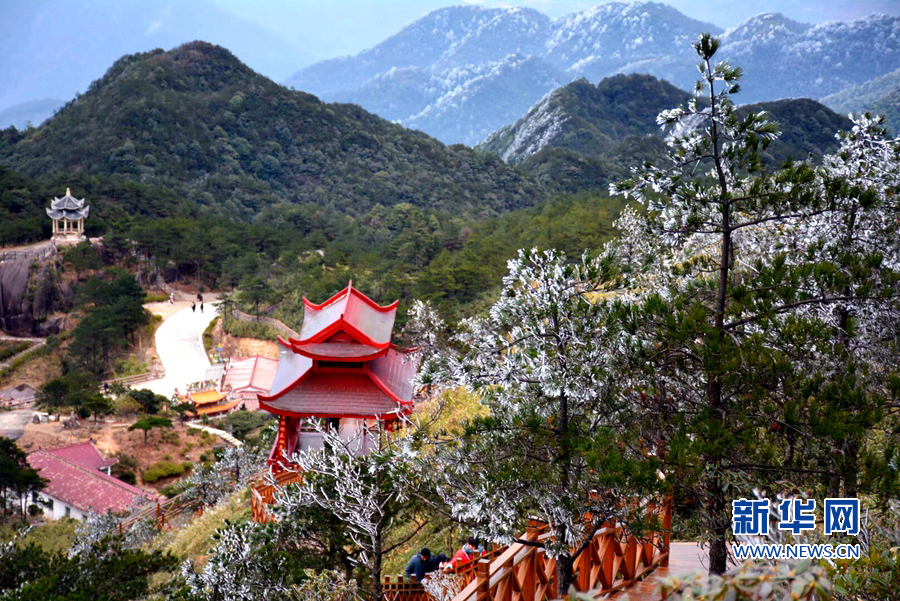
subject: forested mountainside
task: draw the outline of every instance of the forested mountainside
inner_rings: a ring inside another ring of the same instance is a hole
[[[551,188],[574,192],[580,190],[601,188],[614,181],[628,177],[631,167],[646,161],[659,162],[665,147],[663,134],[656,122],[656,115],[667,108],[684,105],[692,95],[654,77],[645,75],[620,75],[605,79],[595,86],[584,80],[578,80],[553,91],[516,122],[495,132],[475,148],[498,155],[508,162],[522,165]],[[852,126],[850,120],[807,98],[744,105],[737,110],[742,116],[752,111],[766,111],[779,125],[782,135],[770,144],[762,156],[771,165],[779,165],[789,159],[818,161],[825,153],[834,151],[838,145],[835,134]]]
[[[547,193],[522,171],[463,147],[448,147],[425,135],[402,128],[353,105],[327,104],[310,95],[285,88],[253,72],[223,48],[196,41],[167,52],[159,50],[120,58],[86,93],[73,100],[42,126],[25,132],[6,130],[0,139],[0,162],[20,175],[47,177],[71,173],[162,188],[206,211],[246,219],[279,202],[313,203],[352,215],[362,214],[377,204],[392,205],[405,202],[423,208],[485,216],[544,201]]]
[[[288,78],[287,85],[333,100],[357,103],[382,116],[420,129],[448,143],[478,143],[478,132],[495,130],[500,126],[498,113],[508,108],[536,103],[560,83],[582,77],[593,83],[621,72],[650,74],[690,91],[696,78],[689,42],[701,32],[721,33],[715,25],[691,19],[671,7],[651,2],[626,4],[613,2],[552,20],[534,9],[461,6],[436,10],[379,44],[356,55],[318,62]],[[757,102],[796,97],[819,98],[900,68],[900,18],[877,14],[850,22],[832,22],[815,26],[793,21],[778,14],[759,15],[722,34],[720,56],[744,68],[742,102]],[[514,75],[508,64],[516,62]]]
[[[864,111],[885,115],[887,127],[894,136],[900,134],[900,68],[887,74],[859,85],[852,86],[834,94],[829,95],[821,99],[822,103],[837,112],[845,114],[852,112],[856,113]]]

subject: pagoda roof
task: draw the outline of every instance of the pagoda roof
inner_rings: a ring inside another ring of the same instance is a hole
[[[220,402],[227,397],[227,393],[214,390],[192,393],[191,393],[189,398],[192,400],[195,406],[206,405]]]
[[[401,409],[401,404],[394,400],[365,373],[337,373],[326,371],[315,371],[310,373],[283,395],[273,400],[264,400],[260,395],[260,406],[275,413],[309,417],[352,417],[363,418],[398,413]]]
[[[71,195],[71,190],[67,188],[65,197],[59,198],[53,198],[51,201],[51,207],[46,209],[48,216],[54,219],[66,218],[69,219],[77,219],[87,217],[89,212],[90,206],[84,206],[85,199],[78,199]]]
[[[418,358],[398,349],[391,347],[381,356],[367,362],[362,369],[314,368],[314,362],[311,358],[298,354],[284,340],[278,339],[281,346],[279,365],[270,393],[258,395],[261,407],[274,413],[308,417],[372,417],[405,410],[412,402],[414,389],[412,381],[418,367]]]
[[[314,343],[323,343],[336,334],[343,332],[361,344],[382,349],[390,345],[392,329],[396,315],[397,301],[385,306],[381,306],[353,287],[351,281],[346,288],[321,304],[312,303],[304,297],[304,319],[299,339],[291,339],[292,344],[303,345]]]
[[[295,339],[286,340],[281,342],[291,348],[294,352],[313,359],[348,361],[368,360],[383,355],[388,347],[381,348],[357,342],[346,342],[328,341],[320,343],[303,343]]]

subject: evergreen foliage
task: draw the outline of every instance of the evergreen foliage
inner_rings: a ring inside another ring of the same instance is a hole
[[[701,60],[697,92],[709,95],[704,109],[698,102],[660,113],[659,122],[673,129],[667,166],[646,165],[617,188],[645,203],[646,214],[627,210],[617,223],[623,236],[610,247],[629,278],[628,292],[622,295],[624,328],[632,334],[634,369],[628,389],[634,405],[646,412],[645,424],[656,424],[659,454],[677,474],[676,482],[702,491],[702,510],[710,542],[710,572],[725,572],[730,521],[727,500],[751,482],[816,482],[829,496],[841,482],[844,495],[856,496],[861,459],[858,446],[870,441],[882,399],[891,396],[893,336],[897,315],[896,191],[898,147],[864,117],[843,141],[839,153],[825,158],[823,167],[790,163],[770,173],[761,155],[779,130],[763,113],[739,114],[729,99],[739,88],[740,69],[723,62],[713,64],[719,41],[705,33],[694,45]],[[897,441],[888,434],[884,451],[889,458]]]
[[[14,504],[16,499],[41,490],[47,482],[39,476],[38,471],[28,466],[26,453],[17,447],[15,441],[4,437],[0,437],[0,501],[4,515],[10,504]],[[21,509],[24,517],[24,503]]]
[[[349,215],[361,215],[377,203],[391,205],[405,201],[423,208],[488,214],[535,204],[544,198],[544,192],[524,173],[461,146],[447,147],[433,139],[378,118],[355,105],[325,104],[308,94],[288,90],[250,70],[223,48],[195,41],[168,52],[160,50],[122,57],[106,74],[39,128],[22,132],[7,129],[0,138],[0,155],[7,166],[27,176],[76,173],[167,190],[206,212],[247,220],[277,202],[312,203]]]

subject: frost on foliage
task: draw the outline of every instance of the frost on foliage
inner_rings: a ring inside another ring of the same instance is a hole
[[[253,523],[229,524],[215,534],[215,544],[202,568],[198,571],[190,559],[182,564],[182,574],[194,597],[199,600],[218,601],[261,601],[274,598],[286,598],[289,591],[284,585],[281,562],[273,562],[270,557],[262,561],[255,538],[258,534]]]
[[[325,429],[321,423],[313,422],[323,436],[322,450],[309,449],[294,454],[289,460],[305,474],[300,482],[284,487],[276,484],[276,503],[273,510],[277,519],[289,519],[293,512],[309,506],[318,506],[344,522],[348,536],[363,552],[362,563],[374,572],[376,555],[384,550],[384,536],[392,515],[392,506],[405,500],[406,488],[394,484],[412,455],[394,444],[389,434],[376,427],[362,426],[354,435],[343,438],[337,431]]]
[[[85,553],[90,554],[104,538],[122,535],[122,548],[138,548],[158,534],[152,517],[135,521],[126,529],[122,528],[122,523],[139,514],[144,508],[140,507],[127,514],[117,515],[110,511],[105,514],[101,514],[93,510],[89,510],[82,521],[77,523],[73,544],[69,551],[70,557]]]
[[[341,573],[334,571],[327,571],[304,570],[305,577],[300,585],[293,585],[289,598],[293,601],[360,601],[356,580],[347,580]]]
[[[464,582],[458,574],[444,572],[443,570],[438,570],[430,573],[428,577],[423,580],[422,584],[431,601],[453,601],[463,588]]]
[[[471,424],[474,433],[455,444],[438,445],[434,466],[420,469],[423,478],[428,478],[456,518],[469,525],[477,535],[498,543],[508,543],[522,535],[523,519],[531,516],[548,523],[555,540],[547,540],[546,552],[552,556],[566,555],[589,539],[593,529],[607,517],[617,516],[628,522],[628,500],[646,488],[646,474],[638,470],[618,469],[614,483],[601,480],[602,462],[590,463],[620,452],[613,442],[615,427],[625,419],[624,409],[614,401],[615,374],[629,337],[610,325],[611,293],[610,265],[606,260],[586,258],[569,264],[560,253],[533,249],[509,262],[509,275],[505,277],[500,299],[491,307],[488,317],[463,321],[453,340],[453,350],[445,352],[445,381],[475,390],[490,409],[489,419]],[[580,446],[582,453],[571,453],[569,445]],[[593,514],[595,521],[584,521],[585,513]]]
[[[227,448],[217,462],[213,464],[203,464],[196,467],[193,474],[185,480],[186,488],[182,496],[188,500],[195,500],[206,506],[215,505],[219,500],[248,485],[265,465],[265,455],[260,451],[251,451],[245,446]]]

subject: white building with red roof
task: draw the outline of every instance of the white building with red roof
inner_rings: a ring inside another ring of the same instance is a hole
[[[352,437],[359,429],[362,421],[393,422],[412,409],[414,391],[412,381],[418,366],[417,358],[392,343],[391,339],[398,301],[382,307],[354,288],[351,281],[348,287],[321,304],[313,304],[304,297],[305,315],[299,338],[286,340],[279,337],[280,355],[277,371],[268,394],[258,394],[260,408],[279,416],[278,434],[268,463],[277,469],[295,452],[307,448],[320,448],[323,435],[309,429],[308,419],[325,418],[329,427],[337,427],[342,436]]]
[[[44,489],[35,495],[33,502],[40,502],[46,516],[56,520],[65,517],[83,519],[90,509],[102,514],[112,511],[116,513],[126,512],[137,506],[156,499],[157,495],[128,484],[109,475],[110,467],[118,461],[104,459],[91,441],[54,449],[40,449],[27,455],[28,464],[38,471],[40,476],[49,481]]]

